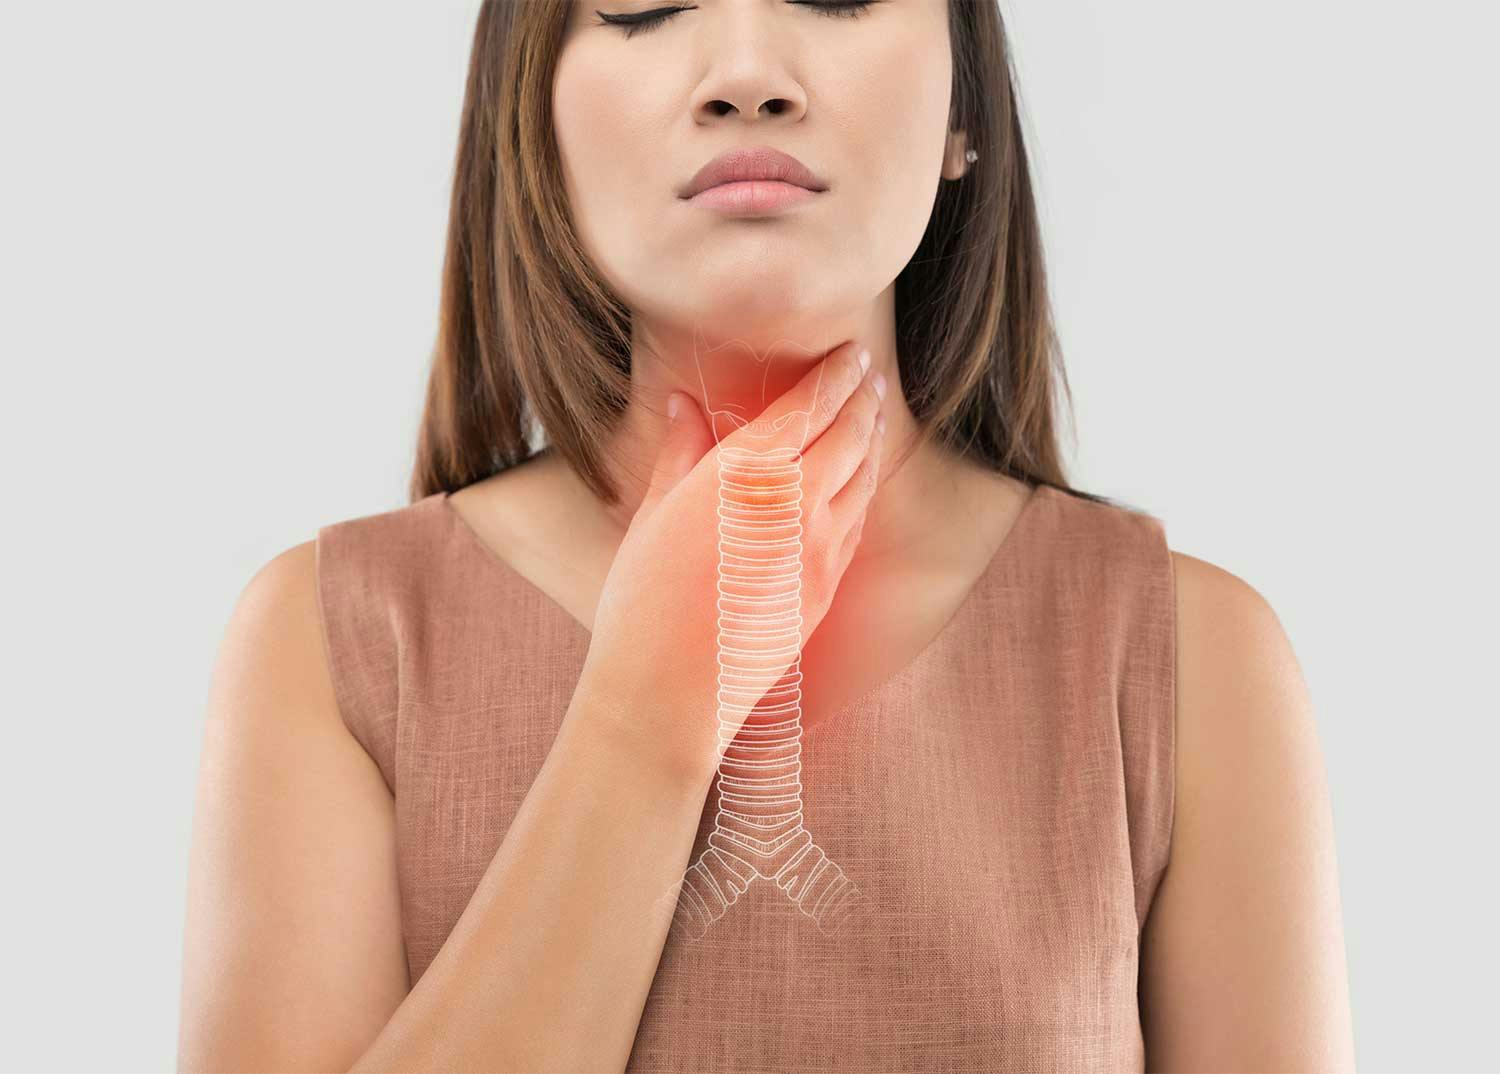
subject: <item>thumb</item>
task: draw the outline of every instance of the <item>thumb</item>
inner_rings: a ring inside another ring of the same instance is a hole
[[[649,487],[641,505],[642,510],[652,508],[689,474],[715,442],[712,430],[707,424],[695,399],[686,393],[674,391],[668,395],[666,406],[668,417],[667,431],[660,447]]]

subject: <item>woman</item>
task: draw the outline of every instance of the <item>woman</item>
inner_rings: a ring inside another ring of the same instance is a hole
[[[988,2],[588,1],[484,4],[473,48],[453,194],[440,330],[408,507],[327,526],[259,571],[238,603],[216,668],[195,832],[179,1055],[185,1068],[428,1070],[1353,1069],[1329,808],[1306,690],[1274,612],[1236,576],[1168,549],[1158,519],[1068,487],[1054,437],[1054,354],[1037,221],[1000,15]],[[724,572],[785,563],[731,555],[738,509],[790,510],[797,518],[799,652],[761,649],[763,680],[724,677],[737,604]],[[757,842],[743,764],[771,712],[788,714],[776,836]],[[794,467],[733,480],[733,465],[769,459]]]

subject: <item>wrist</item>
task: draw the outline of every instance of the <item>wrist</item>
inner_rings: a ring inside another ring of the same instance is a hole
[[[604,750],[614,759],[626,761],[632,772],[640,775],[665,794],[701,804],[705,800],[719,761],[712,740],[698,741],[687,734],[688,720],[641,719],[645,704],[627,702],[585,675],[577,686],[559,732],[559,740],[566,735],[591,750]]]

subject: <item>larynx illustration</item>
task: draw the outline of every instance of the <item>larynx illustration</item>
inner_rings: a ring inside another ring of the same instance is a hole
[[[810,412],[791,412],[770,420],[745,415],[714,388],[727,369],[745,373],[744,357],[706,359],[693,347],[709,416],[719,443],[718,602],[719,805],[708,846],[663,899],[677,899],[670,932],[689,941],[700,938],[755,881],[771,881],[828,935],[856,916],[867,898],[817,844],[804,824],[801,779],[801,454],[806,445]],[[764,387],[774,346],[761,356],[737,341],[714,349],[740,347],[752,360]],[[731,444],[719,433],[722,427],[735,435]]]

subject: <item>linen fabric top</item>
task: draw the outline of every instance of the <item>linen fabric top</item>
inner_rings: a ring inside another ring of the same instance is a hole
[[[773,883],[755,882],[697,941],[668,936],[626,1069],[633,1071],[1143,1070],[1144,1045],[1137,999],[1140,935],[1169,854],[1174,797],[1175,609],[1171,559],[1160,519],[1044,486],[1035,487],[984,573],[940,633],[908,663],[862,695],[803,729],[803,818],[816,843],[870,899],[869,909],[830,938]],[[316,561],[326,652],[342,719],[378,766],[394,796],[403,934],[412,984],[421,977],[466,907],[550,749],[588,652],[589,629],[490,550],[440,491],[399,509],[333,523],[317,531]],[[697,862],[716,826],[719,778],[714,776],[689,862]]]

